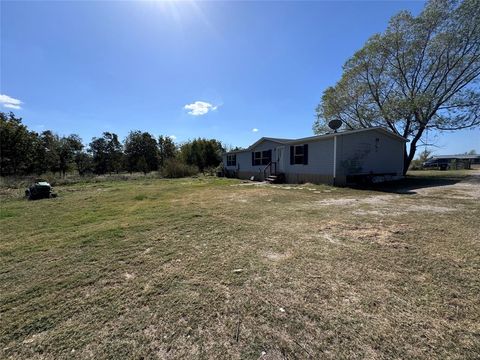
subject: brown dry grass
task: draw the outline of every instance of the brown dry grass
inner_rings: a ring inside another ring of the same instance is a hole
[[[28,202],[10,197],[2,201],[0,256],[0,357],[8,359],[100,359],[123,358],[166,359],[189,358],[277,359],[330,358],[368,358],[475,359],[480,351],[480,282],[479,203],[466,192],[460,200],[449,198],[454,189],[435,188],[431,192],[409,195],[387,194],[367,190],[337,189],[324,186],[240,186],[237,181],[196,179],[168,181],[149,179],[136,181],[72,185],[58,188],[60,198],[44,201]]]

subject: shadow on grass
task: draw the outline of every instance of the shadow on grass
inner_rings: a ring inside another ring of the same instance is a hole
[[[403,179],[389,182],[374,184],[365,184],[354,186],[352,188],[364,190],[409,195],[416,194],[418,189],[439,187],[453,185],[461,181],[478,182],[477,176],[460,175],[462,174],[454,175],[447,174],[443,175],[439,174],[433,175],[429,175],[408,175]]]

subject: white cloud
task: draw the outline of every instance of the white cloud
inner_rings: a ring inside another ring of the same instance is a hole
[[[217,109],[218,107],[210,103],[201,101],[195,101],[194,103],[188,104],[184,106],[184,109],[189,110],[188,114],[195,116],[199,116],[207,114],[209,111],[213,111]]]
[[[17,109],[21,109],[21,106],[7,103],[4,103],[4,107],[6,108]]]
[[[258,132],[259,130],[260,129],[254,128],[253,127],[252,132]]]
[[[173,140],[173,141],[177,139],[178,138],[174,135],[169,135],[168,137]]]
[[[0,94],[0,104],[4,104],[2,105],[6,108],[17,109],[21,109],[20,103],[21,105],[22,103],[20,100],[13,98],[9,96],[8,95]]]

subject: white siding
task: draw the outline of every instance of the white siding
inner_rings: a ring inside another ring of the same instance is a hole
[[[337,173],[345,175],[377,173],[375,174],[392,173],[401,175],[403,170],[403,165],[404,143],[379,131],[368,131],[349,135],[339,136],[337,146]]]
[[[385,174],[389,173],[401,175],[403,170],[404,142],[400,139],[392,137],[381,131],[373,130],[349,134],[337,135],[337,151],[336,174],[338,178],[358,174]],[[333,177],[334,137],[328,137],[324,139],[315,139],[294,145],[308,144],[308,164],[290,164],[290,157],[291,145],[278,143],[268,140],[262,142],[248,151],[236,153],[237,165],[233,167],[226,167],[226,154],[223,158],[226,169],[249,174],[261,178],[265,165],[252,166],[252,151],[259,151],[272,150],[272,161],[277,161],[276,147],[284,146],[284,174],[289,175],[298,175],[297,179],[304,177],[308,179],[308,175],[317,175],[323,177]]]
[[[290,145],[287,145],[286,154],[286,162],[285,173],[309,174],[328,175],[332,175],[333,171],[333,137],[328,139],[310,142],[307,142],[308,146],[308,164],[305,165],[301,164],[290,164],[290,152],[291,150]],[[295,144],[299,146],[303,144]]]

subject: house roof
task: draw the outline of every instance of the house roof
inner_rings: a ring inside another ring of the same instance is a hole
[[[476,159],[480,158],[480,155],[476,154],[471,154],[473,155],[441,155],[433,156],[432,159]]]
[[[363,132],[372,131],[382,132],[384,134],[391,137],[404,142],[407,142],[408,140],[401,136],[390,131],[383,127],[369,127],[371,128],[366,128],[351,130],[347,130],[338,132],[334,132],[320,135],[318,135],[296,139],[288,142],[290,144],[321,140],[332,138],[336,136],[343,136],[355,134]]]
[[[262,137],[248,148],[248,149],[252,149],[253,148],[259,144],[265,141],[269,141],[278,143],[283,144],[293,141],[295,140],[293,139],[276,138],[266,137]]]
[[[228,152],[229,153],[233,153],[246,152],[250,151],[256,147],[256,146],[265,141],[270,141],[275,142],[281,144],[293,144],[324,140],[338,136],[343,136],[355,134],[363,132],[372,131],[376,131],[381,132],[386,135],[396,139],[400,141],[407,142],[408,140],[401,136],[390,131],[383,127],[372,127],[370,128],[366,128],[336,132],[295,139],[274,138],[268,137],[263,137],[251,145],[246,149]]]

